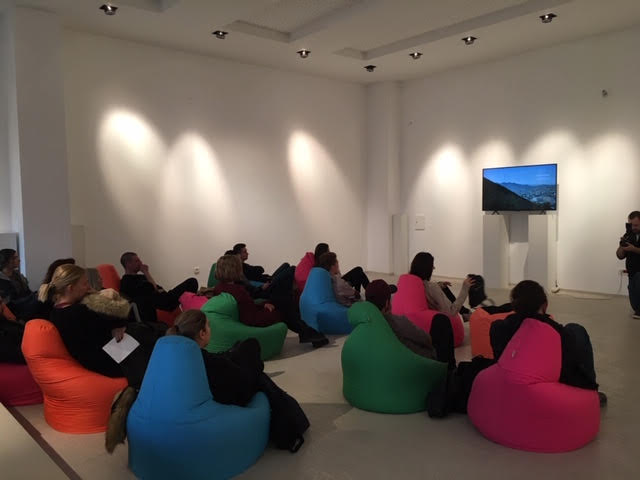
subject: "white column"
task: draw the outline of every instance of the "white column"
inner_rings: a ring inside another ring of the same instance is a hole
[[[557,247],[556,243],[557,239],[556,227],[557,223],[557,215],[553,214],[545,215],[529,215],[529,249],[525,267],[525,278],[540,283],[545,289],[550,290],[556,286],[556,257]]]
[[[504,215],[483,215],[483,276],[487,287],[496,288],[507,288],[509,276],[509,240],[508,235],[509,223],[509,217]]]
[[[392,214],[399,213],[399,127],[399,84],[395,82],[386,82],[370,85],[367,89],[367,146],[366,150],[367,204],[367,270],[385,273],[393,273]]]
[[[8,116],[0,137],[2,153],[8,152],[8,161],[1,165],[3,173],[8,170],[10,174],[10,207],[0,214],[3,229],[7,227],[7,211],[11,212],[11,228],[19,234],[19,248],[23,263],[23,269],[34,288],[41,279],[47,266],[53,259],[71,255],[71,234],[67,166],[61,32],[60,20],[55,14],[28,8],[7,9],[3,14],[0,34],[2,38],[2,75],[0,105]],[[6,193],[2,197],[4,205]],[[5,187],[6,180],[0,186]]]

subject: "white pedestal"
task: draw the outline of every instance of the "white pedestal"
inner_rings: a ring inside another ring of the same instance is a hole
[[[508,288],[509,272],[509,248],[508,227],[509,217],[502,215],[483,215],[483,275],[486,287],[495,288]]]
[[[557,238],[557,215],[553,214],[545,215],[529,215],[528,219],[529,245],[529,249],[527,259],[525,265],[525,279],[533,280],[541,284],[545,289],[550,290],[556,286],[557,270],[556,246]]]
[[[400,275],[409,271],[409,235],[408,216],[405,214],[394,214],[392,217],[392,229],[393,271],[394,275]]]

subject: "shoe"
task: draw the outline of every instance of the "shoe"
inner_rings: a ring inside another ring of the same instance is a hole
[[[329,339],[325,337],[324,338],[317,340],[311,342],[313,348],[319,348],[328,344],[329,343]]]
[[[477,306],[487,299],[487,296],[484,289],[484,280],[482,276],[474,274],[467,275],[472,278],[475,283],[470,287],[469,292],[469,304],[471,308],[475,308]]]
[[[632,314],[632,318],[635,319],[640,319],[640,312],[635,312]]]
[[[138,391],[130,386],[123,390],[112,406],[105,438],[105,447],[108,453],[112,453],[118,444],[124,443],[126,436],[126,424],[128,413],[137,397]]]
[[[600,391],[597,391],[598,395],[600,404],[600,407],[603,407],[607,405],[607,401],[608,401],[606,394]]]
[[[328,344],[328,339],[321,333],[310,327],[303,330],[299,335],[299,343],[318,343],[318,346],[322,346]]]

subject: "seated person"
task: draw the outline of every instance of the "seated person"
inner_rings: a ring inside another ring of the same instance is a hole
[[[27,279],[19,272],[20,262],[20,258],[16,251],[12,249],[2,249],[0,252],[0,296],[3,297],[8,307],[13,313],[18,318],[27,320],[32,318],[38,312],[38,306],[36,294],[30,290]]]
[[[138,255],[133,252],[126,252],[121,257],[120,261],[125,270],[121,283],[120,289],[121,293],[137,304],[141,319],[145,323],[157,322],[156,309],[168,311],[174,311],[179,305],[179,298],[186,291],[194,293],[198,291],[198,281],[194,278],[189,278],[168,292],[158,285],[152,276],[147,265],[143,264]]]
[[[266,270],[261,266],[254,266],[245,262],[248,259],[249,253],[245,243],[238,243],[233,246],[232,251],[234,255],[238,255],[242,263],[242,269],[244,277],[250,281],[263,282],[267,282],[272,278],[263,272]]]
[[[67,264],[71,264],[75,265],[76,262],[74,258],[65,258],[63,259],[58,259],[51,263],[48,268],[44,278],[42,282],[42,286],[43,285],[50,283],[52,279],[53,275],[55,271],[59,266]],[[53,308],[53,301],[48,301],[44,302],[38,301],[38,311],[35,317],[42,319],[49,319],[51,311]]]
[[[448,287],[452,284],[448,282],[435,282],[431,281],[432,273],[435,268],[434,263],[434,258],[430,253],[424,252],[419,252],[412,261],[409,273],[418,276],[424,283],[427,302],[430,309],[436,310],[449,316],[453,315],[462,314],[464,321],[468,321],[470,316],[470,311],[464,307],[464,303],[468,296],[470,287],[474,284],[474,279],[469,276],[464,279],[460,292],[456,298]]]
[[[593,351],[589,336],[584,327],[573,323],[562,325],[554,321],[546,312],[548,305],[548,301],[543,287],[533,280],[524,280],[517,284],[511,292],[511,303],[515,313],[502,320],[496,320],[491,324],[490,333],[490,339],[495,361],[499,359],[511,339],[525,319],[531,318],[549,325],[559,333],[561,339],[562,357],[562,364],[559,382],[581,388],[598,390],[594,365]],[[606,394],[599,392],[601,404],[606,403]]]
[[[369,283],[369,280],[362,267],[359,266],[352,269],[340,278],[347,282],[359,293],[362,288],[366,288]],[[320,266],[320,259],[324,253],[330,252],[329,245],[325,243],[318,243],[314,251],[314,255],[316,262],[316,267]]]
[[[126,377],[132,387],[139,388],[156,338],[141,324],[128,324],[130,304],[112,290],[105,290],[99,293],[90,294],[90,286],[84,269],[71,263],[57,267],[51,281],[40,288],[39,297],[41,302],[52,301],[54,305],[49,319],[56,327],[70,355],[86,369],[110,377]],[[101,348],[113,338],[119,341],[123,338],[125,330],[139,342],[140,346],[119,364]]]
[[[325,252],[320,257],[318,264],[319,267],[328,271],[331,277],[334,292],[337,302],[347,307],[360,300],[360,293],[346,281],[340,272],[339,264],[336,253],[330,252]]]
[[[396,336],[404,345],[415,353],[424,357],[434,359],[448,364],[450,369],[455,368],[456,362],[454,352],[453,330],[449,319],[443,315],[434,316],[429,333],[417,327],[406,317],[391,314],[391,288],[384,280],[378,279],[370,283],[365,292],[366,300],[374,304],[381,312]]]
[[[294,302],[278,306],[278,310],[275,305],[269,301],[257,306],[243,283],[242,263],[239,257],[235,255],[225,255],[218,260],[215,275],[219,282],[213,290],[213,294],[228,293],[234,297],[238,305],[239,321],[246,325],[258,327],[269,326],[279,322],[285,322],[289,329],[299,334],[300,343],[311,342],[314,347],[319,347],[327,344],[329,339],[309,326],[302,320]]]
[[[24,331],[24,324],[18,320],[6,306],[2,297],[0,297],[0,363],[7,363],[26,364],[21,348],[22,339]]]

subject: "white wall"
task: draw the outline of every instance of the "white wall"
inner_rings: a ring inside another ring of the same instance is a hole
[[[116,263],[124,250],[136,250],[151,266],[157,280],[167,286],[191,274],[194,266],[201,267],[200,281],[206,281],[210,264],[235,242],[247,242],[250,254],[249,263],[261,264],[271,271],[282,261],[296,262],[319,241],[328,241],[346,269],[364,261],[365,196],[364,165],[365,87],[278,71],[75,32],[66,31],[64,61],[72,224],[85,227],[87,264]]]
[[[9,21],[6,14],[0,14],[0,232],[7,232],[12,230],[11,211],[11,172],[9,158],[9,137],[8,133],[9,125],[9,77],[11,60],[10,57],[10,40]]]
[[[402,187],[404,206],[410,215],[423,212],[427,217],[427,230],[410,232],[410,255],[422,250],[432,251],[436,259],[436,274],[461,277],[468,273],[481,271],[482,234],[481,175],[484,167],[542,163],[559,163],[558,257],[558,283],[562,288],[615,293],[620,285],[619,269],[624,267],[613,255],[627,214],[640,206],[640,145],[639,96],[640,60],[636,47],[640,42],[640,27],[621,32],[594,37],[577,42],[528,53],[493,63],[460,69],[403,84],[401,100],[402,112]],[[526,220],[516,216],[511,233],[511,282],[520,281],[526,256]],[[609,97],[601,97],[601,89],[609,90]]]

